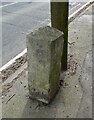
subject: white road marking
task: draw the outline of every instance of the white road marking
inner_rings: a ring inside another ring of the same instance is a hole
[[[68,23],[72,22],[72,21],[84,11],[93,4],[94,4],[94,0],[91,0],[89,1],[81,7],[74,12],[74,13],[70,15],[68,19]]]
[[[75,2],[71,4],[72,6],[76,4],[76,2]]]
[[[68,17],[68,23],[72,22],[73,20],[85,10],[89,7],[94,3],[94,0],[91,0],[87,2],[87,3],[77,10],[72,14]],[[25,50],[12,59],[10,61],[0,68],[0,73],[1,71],[6,69],[16,61],[16,59],[20,58],[22,56],[26,53],[27,53],[27,47]],[[50,26],[51,26],[51,23],[47,24]]]
[[[70,9],[70,11],[81,5],[80,3]]]
[[[5,69],[9,67],[8,66],[12,65],[15,61],[26,53],[27,53],[27,48],[22,51],[22,52],[12,59],[6,64],[0,68],[0,72]]]
[[[0,7],[1,8],[6,7],[17,3],[19,2],[15,2],[1,6]]]

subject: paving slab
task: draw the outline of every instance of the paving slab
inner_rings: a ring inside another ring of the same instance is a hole
[[[80,79],[80,83],[82,88],[83,93],[81,101],[79,108],[79,110],[77,116],[78,117],[80,117],[87,118],[92,116],[92,76],[91,78],[92,74],[92,51],[89,51],[88,54],[87,54],[83,64],[82,71]]]
[[[91,11],[92,13],[92,8],[90,8],[87,12],[82,15],[74,20],[69,26],[69,46],[68,53],[69,51],[68,60],[68,69],[65,73],[61,73],[60,85],[60,89],[54,100],[48,105],[46,105],[30,99],[29,97],[28,84],[28,78],[27,80],[28,73],[26,67],[24,70],[22,67],[23,71],[19,75],[15,73],[16,78],[15,78],[11,81],[12,77],[7,79],[12,82],[8,83],[6,82],[7,80],[3,83],[2,108],[2,117],[5,118],[78,118],[86,118],[84,117],[92,118],[92,102],[91,98],[92,98],[91,94],[92,94],[91,86],[92,82],[91,70],[92,64],[91,65],[91,60],[92,52],[91,54],[92,48],[92,18]],[[87,83],[85,79],[85,78],[88,78]],[[88,107],[88,108],[85,112],[86,107]],[[90,98],[87,97],[90,96]]]

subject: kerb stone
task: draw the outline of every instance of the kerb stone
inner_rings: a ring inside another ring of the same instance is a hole
[[[60,31],[54,28],[47,26],[46,27],[42,27],[37,30],[34,31],[27,35],[27,45],[28,67],[28,82],[30,97],[37,100],[48,104],[53,98],[56,94],[58,90],[59,86],[60,73],[61,69],[61,59],[63,47],[63,33]]]

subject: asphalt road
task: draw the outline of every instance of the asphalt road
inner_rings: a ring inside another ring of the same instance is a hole
[[[50,21],[50,4],[46,2],[42,3],[34,2],[29,2],[9,3],[5,3],[3,2],[0,6],[0,10],[2,10],[2,14],[0,14],[0,23],[2,23],[2,53],[0,53],[0,62],[2,62],[2,64],[0,64],[0,67],[7,63],[10,60],[25,49],[26,47],[26,34],[41,26],[47,25]],[[84,4],[85,3],[70,3],[69,8],[69,14],[72,14],[74,12]]]

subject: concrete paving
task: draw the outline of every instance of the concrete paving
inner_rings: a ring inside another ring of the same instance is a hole
[[[3,84],[2,89],[3,87],[2,106],[2,117],[5,118],[92,118],[92,8],[90,8],[87,12],[83,14],[79,17],[74,20],[69,26],[69,48],[68,53],[69,51],[68,62],[68,69],[65,73],[61,73],[61,80],[60,85],[61,85],[60,89],[58,93],[50,105],[45,105],[36,101],[34,101],[29,98],[28,87],[28,78],[27,80],[28,73],[26,68],[27,66],[27,62],[23,68],[23,72],[19,73],[18,75],[18,70],[15,74],[16,78],[13,79],[12,77],[8,78],[9,83],[8,84],[7,79]],[[62,85],[62,81],[63,79],[63,83]]]
[[[88,54],[87,54],[83,64],[82,72],[80,80],[81,85],[83,93],[83,95],[81,101],[81,102],[77,116],[78,117],[82,117],[87,118],[91,116],[92,116],[92,102],[91,104],[92,98],[92,77],[91,79],[92,73],[92,51],[89,51]]]

